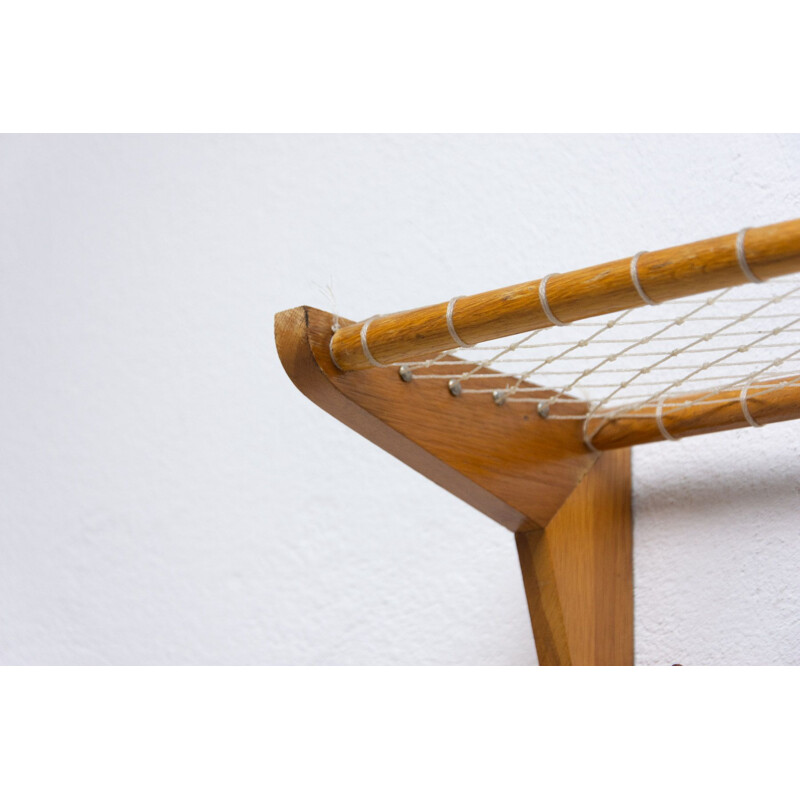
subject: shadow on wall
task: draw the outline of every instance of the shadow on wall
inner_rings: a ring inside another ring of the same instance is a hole
[[[729,515],[739,508],[747,517],[753,513],[768,514],[771,508],[794,509],[800,514],[800,463],[796,447],[772,448],[767,455],[762,449],[757,454],[737,446],[731,446],[729,458],[715,460],[711,463],[687,457],[684,469],[677,470],[660,462],[653,451],[642,453],[640,449],[634,449],[633,475],[637,478],[634,500],[637,509],[650,515],[673,512],[679,507],[692,514],[698,511],[711,515],[724,512]]]

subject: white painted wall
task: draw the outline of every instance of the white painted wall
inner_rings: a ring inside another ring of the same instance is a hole
[[[340,313],[357,318],[505,285],[630,254],[800,216],[800,138],[793,136],[550,136],[6,137],[0,139],[0,655],[1,663],[464,664],[534,664],[535,656],[512,536],[333,420],[300,395],[280,369],[271,337],[274,312],[303,303],[331,307],[321,288],[331,282]],[[635,454],[636,657],[639,664],[800,664],[800,423],[639,448]]]

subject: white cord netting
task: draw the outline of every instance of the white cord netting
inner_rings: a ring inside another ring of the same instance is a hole
[[[404,362],[404,373],[415,380],[438,381],[457,394],[486,394],[488,402],[534,404],[541,415],[554,419],[614,418],[656,416],[657,405],[665,412],[684,406],[719,402],[711,398],[719,392],[747,387],[749,400],[789,386],[800,386],[800,280],[794,277],[732,288],[545,329],[468,348],[457,348],[428,361]],[[541,388],[556,391],[556,396],[543,400]],[[498,372],[505,382],[498,390]],[[764,381],[775,381],[769,386],[758,385]]]

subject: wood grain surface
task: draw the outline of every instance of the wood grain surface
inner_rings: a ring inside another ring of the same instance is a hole
[[[543,532],[521,532],[516,535],[522,573],[540,665],[633,665],[633,590],[630,450],[619,450],[600,457]]]
[[[699,392],[670,396],[661,410],[661,421],[668,433],[676,439],[747,427],[751,424],[744,414],[741,388],[714,392]],[[666,440],[656,420],[657,406],[651,404],[636,411],[636,415],[605,419],[599,417],[587,423],[587,433],[593,446],[600,451]],[[800,381],[800,376],[752,382],[747,391],[747,411],[758,426],[800,418],[800,385],[781,386],[788,381]],[[686,403],[686,406],[675,407],[676,403]],[[690,403],[701,401],[697,406]]]
[[[306,396],[341,421],[428,478],[517,534],[525,587],[541,664],[629,663],[632,659],[630,532],[630,464],[627,450],[599,456],[584,447],[580,420],[543,420],[531,408],[517,404],[495,405],[487,394],[452,396],[441,381],[402,381],[394,368],[341,373],[332,363],[329,351],[333,316],[307,306],[276,314],[275,332],[280,360],[291,379]],[[485,388],[504,388],[507,376],[482,379]],[[543,399],[554,396],[550,390],[538,389]],[[464,370],[458,362],[451,367],[456,373]]]
[[[735,233],[693,243],[645,253],[639,257],[637,272],[643,290],[654,301],[659,302],[746,283],[748,279],[739,265]],[[622,259],[549,277],[546,286],[546,298],[553,314],[564,323],[645,305],[632,280],[629,256]],[[457,299],[451,320],[459,337],[471,344],[552,326],[539,298],[540,281],[536,280]],[[431,357],[455,346],[447,324],[445,302],[410,311],[389,314],[372,320],[367,330],[368,350],[379,363],[391,363]],[[800,271],[800,219],[747,230],[744,241],[747,264],[755,275],[762,280]],[[373,366],[363,351],[361,339],[362,322],[342,326],[333,337],[332,350],[336,362],[343,371],[368,369]]]
[[[497,407],[488,395],[452,396],[443,381],[401,380],[396,369],[391,368],[341,374],[331,363],[329,352],[332,316],[315,308],[301,307],[276,315],[276,338],[280,358],[291,379],[305,395],[350,427],[512,531],[544,528],[598,456],[584,448],[580,421],[544,421],[534,410],[513,404]],[[507,377],[498,374],[497,389],[506,386]],[[493,388],[490,380],[484,379],[481,386]],[[453,366],[455,372],[464,372],[464,365]],[[542,390],[542,398],[551,397],[553,392]]]

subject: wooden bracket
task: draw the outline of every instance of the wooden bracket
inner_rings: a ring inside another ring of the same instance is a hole
[[[296,386],[317,405],[374,443],[516,534],[523,578],[540,664],[633,664],[633,605],[629,450],[595,454],[584,446],[580,420],[543,420],[529,404],[495,405],[487,394],[451,395],[438,380],[402,381],[394,368],[340,372],[331,360],[330,347],[334,319],[329,313],[301,306],[275,315],[275,336],[281,363]],[[492,373],[481,381],[481,387],[503,389],[508,377]],[[438,362],[436,370],[453,369],[454,375],[465,370],[457,361],[451,368]],[[539,388],[542,400],[555,396],[553,392]]]

